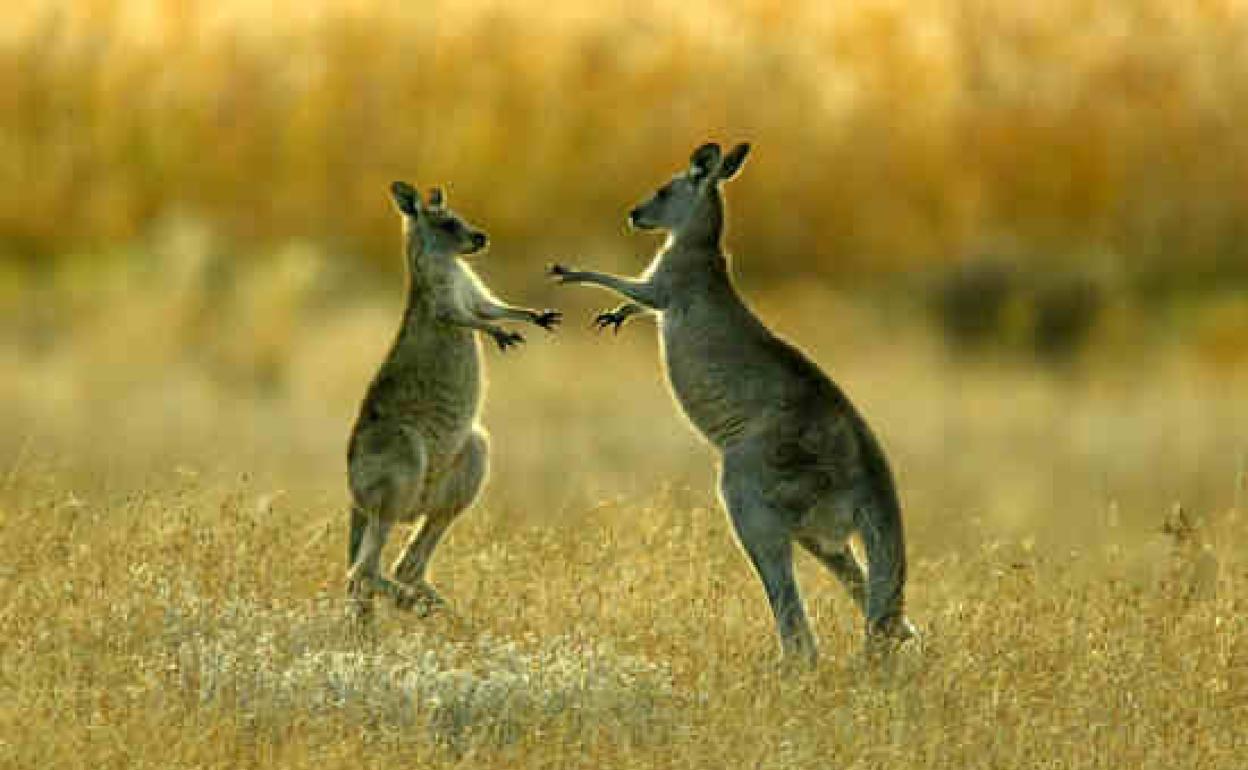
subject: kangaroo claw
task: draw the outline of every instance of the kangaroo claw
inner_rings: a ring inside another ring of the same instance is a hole
[[[613,311],[609,311],[598,314],[594,319],[593,324],[599,332],[611,326],[613,333],[618,334],[620,329],[627,317]]]
[[[493,333],[495,341],[501,352],[506,352],[509,347],[513,347],[523,343],[525,341],[523,336],[516,332],[500,331]]]
[[[547,309],[539,312],[535,312],[533,319],[534,324],[548,331],[553,331],[561,323],[563,315],[560,311]]]

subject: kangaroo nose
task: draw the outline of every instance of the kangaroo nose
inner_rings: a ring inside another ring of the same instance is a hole
[[[485,247],[488,242],[488,237],[483,233],[477,232],[472,235],[472,241],[475,248],[479,250]]]
[[[636,226],[640,215],[639,207],[635,207],[629,212],[628,219],[628,223],[632,226]]]

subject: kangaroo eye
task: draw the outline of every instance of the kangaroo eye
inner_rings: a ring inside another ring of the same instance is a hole
[[[457,223],[450,220],[441,222],[438,226],[442,231],[448,234],[455,234],[457,231]]]
[[[670,197],[671,193],[671,189],[668,187],[664,187],[659,190],[656,197],[660,200],[665,200]]]

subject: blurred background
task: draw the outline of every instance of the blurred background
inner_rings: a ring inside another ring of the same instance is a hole
[[[0,36],[0,415],[0,468],[11,480],[45,472],[80,495],[140,489],[167,474],[248,474],[333,521],[345,499],[341,455],[359,397],[391,338],[402,302],[399,225],[384,190],[392,178],[448,187],[451,205],[493,237],[476,267],[490,286],[514,303],[565,308],[568,328],[503,358],[487,350],[496,464],[489,505],[531,515],[558,515],[660,485],[708,492],[709,463],[668,402],[646,323],[597,339],[586,327],[608,297],[546,284],[542,266],[555,259],[633,273],[657,244],[624,228],[624,215],[707,139],[755,145],[745,172],[728,188],[729,245],[741,285],[770,323],[811,351],[861,405],[889,448],[917,528],[932,545],[961,521],[1073,541],[1132,520],[1149,532],[1177,502],[1211,516],[1243,505],[1248,442],[1248,3],[1237,0],[1090,2],[1083,0],[860,0],[852,2],[497,2],[28,0],[6,9]]]

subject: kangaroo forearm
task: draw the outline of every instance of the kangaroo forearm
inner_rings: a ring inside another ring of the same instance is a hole
[[[449,311],[444,311],[437,314],[438,321],[495,335],[503,331],[500,327],[482,318],[467,314]]]
[[[665,304],[662,294],[652,282],[626,278],[593,271],[578,271],[565,272],[564,278],[565,282],[595,285],[612,291],[641,306],[645,309],[661,309]]]
[[[523,322],[530,322],[539,314],[535,310],[498,303],[487,303],[480,304],[477,309],[478,317],[484,320],[505,320]]]
[[[556,310],[538,310],[511,306],[492,300],[482,300],[476,307],[474,312],[481,318],[488,320],[506,320],[530,323],[547,331],[553,331],[560,323],[562,319],[562,313]]]
[[[627,302],[614,309],[612,312],[621,322],[633,316],[649,312],[648,308],[636,302]]]

